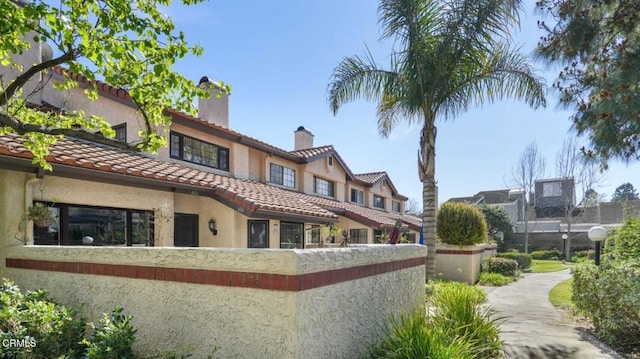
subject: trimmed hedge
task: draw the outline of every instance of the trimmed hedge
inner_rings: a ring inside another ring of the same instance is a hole
[[[513,277],[517,276],[518,266],[518,262],[512,259],[505,258],[499,257],[491,257],[487,258],[483,261],[482,268],[483,272],[494,273],[500,274],[504,276]]]
[[[561,252],[558,250],[538,250],[540,251],[535,251],[531,252],[531,255],[532,259],[541,260],[559,260],[563,257],[562,256]]]
[[[488,235],[487,223],[481,211],[475,206],[464,203],[445,202],[441,207],[437,214],[437,235],[443,243],[458,245],[472,245],[487,242]]]
[[[522,270],[527,269],[531,267],[532,259],[532,255],[527,253],[511,252],[507,252],[503,253],[496,253],[496,257],[506,258],[514,260],[518,263],[519,269]]]
[[[636,347],[640,341],[640,301],[637,296],[640,291],[640,258],[629,261],[622,261],[614,263],[604,261],[599,268],[592,261],[579,263],[573,268],[573,300],[577,309],[590,318],[594,325],[597,336],[610,344],[625,347]]]

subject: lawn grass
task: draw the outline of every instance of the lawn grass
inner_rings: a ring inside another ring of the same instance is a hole
[[[531,266],[531,272],[536,273],[543,273],[559,271],[567,268],[567,265],[558,260],[537,260],[533,259]]]
[[[571,300],[572,294],[572,286],[573,278],[569,278],[552,288],[549,294],[549,301],[555,306],[564,309],[573,309],[573,304]]]

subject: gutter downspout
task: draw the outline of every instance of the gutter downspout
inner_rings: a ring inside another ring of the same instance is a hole
[[[41,182],[43,178],[33,177],[25,180],[24,191],[24,211],[27,211],[28,208],[32,206],[33,199],[33,195],[32,186],[34,183]],[[29,240],[27,244],[33,245],[33,230],[31,226],[27,226],[26,231],[26,235]]]

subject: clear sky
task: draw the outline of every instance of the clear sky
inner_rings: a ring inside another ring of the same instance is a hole
[[[212,0],[192,7],[172,6],[165,11],[185,33],[190,43],[202,45],[205,51],[202,57],[185,59],[175,68],[196,82],[203,74],[232,85],[230,101],[230,128],[287,150],[293,150],[293,131],[302,124],[313,133],[316,146],[332,144],[355,173],[387,171],[400,192],[410,198],[421,201],[422,186],[418,178],[416,163],[420,126],[399,125],[387,140],[379,136],[376,125],[375,103],[360,101],[344,105],[335,117],[331,112],[326,99],[327,87],[333,70],[343,57],[363,53],[366,44],[379,63],[387,64],[393,43],[379,43],[380,30],[377,21],[377,2],[369,0],[331,0],[231,1]],[[547,162],[547,177],[554,177],[554,157],[565,137],[574,135],[570,130],[569,112],[558,110],[556,96],[550,93],[548,108],[535,111],[523,103],[509,100],[471,110],[453,121],[439,122],[436,149],[436,177],[439,187],[439,203],[453,197],[474,195],[477,191],[508,188],[512,165],[528,143],[535,140]],[[640,162],[634,162],[629,166],[613,161],[604,181],[595,189],[609,198],[617,186],[630,181],[636,188],[640,187]],[[527,13],[522,15],[521,30],[515,34],[515,40],[527,55],[533,51],[540,35],[536,22],[540,16],[534,12],[534,2],[528,2]],[[535,64],[550,84],[558,71],[545,69],[543,64]]]

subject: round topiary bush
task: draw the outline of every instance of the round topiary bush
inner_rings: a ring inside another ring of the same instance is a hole
[[[487,223],[482,213],[477,207],[464,203],[455,203],[447,202],[442,205],[437,215],[437,235],[443,243],[458,245],[470,245],[487,242]]]

